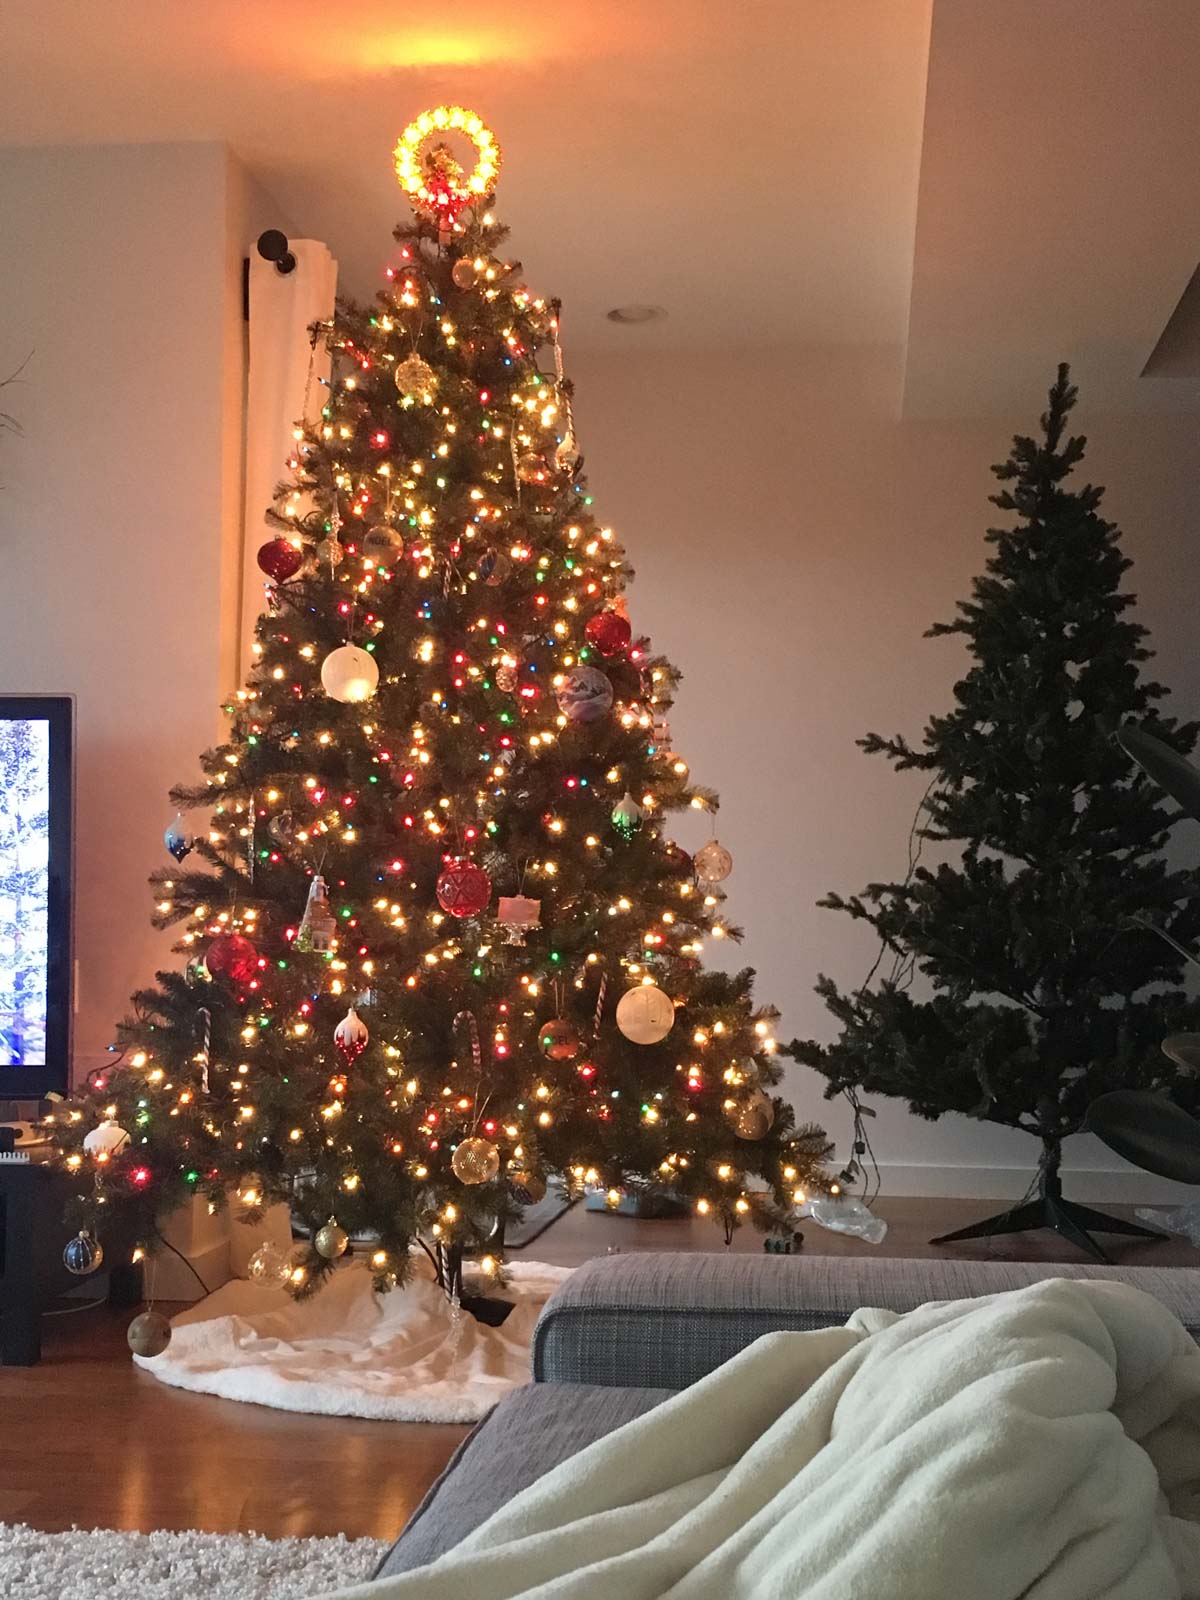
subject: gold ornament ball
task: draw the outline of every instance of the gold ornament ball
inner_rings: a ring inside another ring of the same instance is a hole
[[[675,1008],[670,998],[655,985],[641,985],[628,991],[621,997],[616,1009],[616,1022],[621,1033],[632,1042],[644,1045],[652,1045],[664,1039],[674,1026]]]
[[[155,1311],[146,1311],[134,1318],[127,1329],[127,1342],[134,1355],[151,1359],[162,1354],[170,1344],[172,1335],[171,1325],[165,1317]]]
[[[557,445],[555,452],[555,462],[559,469],[568,474],[573,473],[578,466],[581,459],[581,453],[573,437],[569,435]]]
[[[418,355],[413,354],[397,365],[394,376],[397,389],[404,399],[412,398],[431,403],[437,389],[438,380],[433,368]]]
[[[573,1060],[582,1050],[582,1040],[578,1029],[573,1022],[565,1018],[554,1018],[543,1023],[539,1029],[538,1038],[539,1048],[549,1060],[557,1062]]]
[[[514,692],[518,685],[518,674],[516,669],[505,664],[501,664],[496,670],[495,675],[496,686],[501,692],[508,693]]]
[[[489,1139],[473,1136],[462,1141],[454,1151],[451,1161],[451,1167],[456,1177],[467,1186],[479,1185],[495,1178],[499,1170],[499,1153],[497,1148]]]
[[[727,1104],[724,1109],[726,1119],[736,1135],[744,1140],[757,1141],[765,1137],[773,1125],[775,1114],[773,1103],[762,1089],[754,1089],[747,1094]]]
[[[344,546],[335,538],[326,538],[317,543],[314,553],[320,562],[334,568],[341,564],[345,556]]]
[[[467,290],[475,286],[478,278],[478,273],[473,259],[469,257],[462,257],[454,263],[451,272],[452,281],[457,288]]]
[[[547,1188],[546,1179],[529,1169],[515,1169],[508,1172],[508,1182],[516,1200],[522,1204],[536,1205],[545,1198]]]
[[[366,531],[361,542],[361,554],[378,564],[390,566],[402,555],[404,547],[403,535],[396,529],[382,523],[373,526]]]
[[[551,475],[546,458],[537,452],[531,451],[519,456],[516,466],[516,473],[519,481],[526,484],[541,484],[547,482]]]
[[[733,865],[732,854],[714,838],[696,851],[692,861],[698,877],[709,883],[718,883],[723,881],[730,875]]]
[[[314,1235],[313,1244],[317,1253],[327,1260],[337,1259],[346,1252],[349,1242],[349,1234],[332,1217]]]

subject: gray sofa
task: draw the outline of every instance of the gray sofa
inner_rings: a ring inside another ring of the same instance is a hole
[[[406,1571],[438,1558],[526,1486],[562,1461],[705,1375],[765,1332],[837,1326],[862,1304],[907,1311],[930,1300],[960,1299],[1017,1288],[1052,1277],[1118,1280],[1142,1289],[1170,1308],[1200,1343],[1200,1269],[1112,1267],[1022,1263],[689,1253],[624,1255],[594,1259],[575,1272],[545,1306],[535,1332],[532,1382],[502,1401],[464,1441],[380,1566],[378,1577]]]

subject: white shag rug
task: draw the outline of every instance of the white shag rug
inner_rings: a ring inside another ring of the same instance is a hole
[[[94,1600],[101,1596],[123,1594],[141,1600],[298,1600],[368,1580],[387,1548],[386,1541],[338,1537],[269,1539],[256,1535],[158,1531],[148,1534],[100,1530],[47,1534],[20,1524],[0,1524],[0,1596],[13,1600]]]
[[[234,1279],[172,1320],[173,1336],[167,1351],[155,1358],[135,1358],[141,1367],[168,1385],[292,1411],[399,1421],[466,1423],[477,1421],[512,1389],[529,1381],[531,1336],[543,1303],[571,1270],[523,1260],[511,1266],[508,1288],[498,1291],[515,1303],[501,1327],[487,1327],[463,1311],[456,1320],[424,1257],[407,1288],[376,1296],[366,1266],[348,1262],[311,1301],[295,1302],[282,1289]]]

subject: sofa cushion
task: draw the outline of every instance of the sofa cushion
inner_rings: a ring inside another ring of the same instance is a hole
[[[1200,1340],[1200,1269],[964,1260],[694,1253],[649,1253],[595,1258],[578,1269],[547,1302],[533,1337],[534,1380],[623,1386],[686,1387],[722,1364],[763,1333],[839,1326],[861,1305],[906,1312],[932,1300],[955,1300],[1015,1289],[1053,1277],[1118,1281],[1140,1289],[1161,1301]]]
[[[669,1398],[669,1390],[532,1384],[513,1392],[497,1405],[462,1443],[380,1565],[375,1577],[391,1576],[435,1560],[536,1479],[588,1445]]]

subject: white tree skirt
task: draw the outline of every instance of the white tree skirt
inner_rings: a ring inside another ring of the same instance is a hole
[[[338,1537],[269,1540],[258,1535],[156,1532],[146,1534],[100,1530],[45,1534],[22,1525],[0,1524],[0,1595],[29,1600],[96,1600],[99,1596],[123,1594],[143,1600],[298,1600],[368,1580],[387,1547],[384,1541]]]
[[[456,1321],[423,1256],[408,1287],[376,1296],[366,1267],[355,1262],[340,1268],[314,1298],[297,1304],[281,1289],[234,1279],[172,1320],[173,1338],[166,1352],[155,1358],[134,1358],[140,1366],[168,1385],[292,1411],[402,1421],[474,1422],[514,1388],[530,1380],[530,1342],[541,1306],[570,1270],[523,1260],[510,1267],[511,1281],[503,1293],[515,1306],[500,1328],[487,1327],[463,1311]]]

